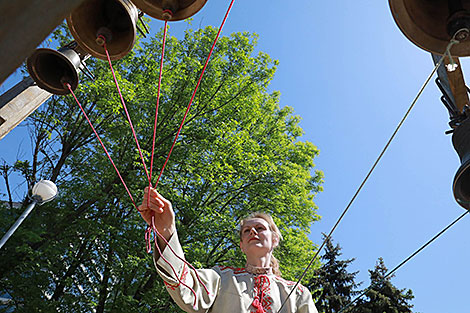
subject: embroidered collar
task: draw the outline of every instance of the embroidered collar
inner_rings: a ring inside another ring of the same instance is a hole
[[[250,264],[246,264],[246,268],[245,268],[247,272],[256,275],[261,275],[259,274],[269,275],[273,274],[272,268],[270,267],[260,267],[254,266]]]

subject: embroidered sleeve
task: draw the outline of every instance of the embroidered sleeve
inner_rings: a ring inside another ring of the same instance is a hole
[[[318,313],[318,312],[313,301],[312,296],[309,290],[303,286],[298,285],[302,287],[297,291],[297,313]]]
[[[169,244],[173,251],[167,246],[162,252],[162,256],[158,256],[158,251],[154,251],[154,262],[158,273],[164,281],[167,290],[178,306],[186,312],[207,312],[211,307],[217,295],[220,285],[220,276],[213,269],[200,269],[194,270],[184,262],[184,254],[176,233],[169,239]]]

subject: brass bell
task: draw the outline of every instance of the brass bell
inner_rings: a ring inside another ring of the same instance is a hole
[[[465,41],[470,35],[470,0],[389,0],[389,4],[395,21],[400,29],[407,38],[419,47],[432,53],[440,55],[444,54],[448,44],[453,37],[461,42],[451,48],[451,55],[460,56],[470,56],[470,40]]]
[[[152,17],[162,20],[175,21],[182,20],[190,17],[197,13],[202,7],[206,4],[207,0],[131,0],[140,10]]]
[[[44,48],[36,49],[34,53],[27,59],[27,67],[30,74],[39,87],[51,93],[59,95],[64,95],[70,93],[69,89],[63,85],[68,82],[74,91],[79,83],[78,73],[83,69],[84,65],[83,61],[87,59],[89,55],[80,50],[76,42],[72,42],[58,50]]]
[[[467,118],[455,128],[452,139],[453,145],[459,156],[462,164],[459,168],[454,178],[453,189],[454,196],[457,202],[463,207],[468,210],[470,210],[470,118]]]
[[[67,23],[72,35],[81,47],[93,56],[106,61],[107,57],[103,45],[103,41],[100,35],[106,39],[106,46],[112,60],[116,60],[121,58],[128,54],[133,47],[136,39],[136,25],[138,17],[138,9],[128,0],[86,0],[66,18]]]

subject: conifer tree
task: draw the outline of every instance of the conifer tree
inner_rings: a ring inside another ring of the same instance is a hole
[[[413,305],[409,303],[414,297],[412,291],[409,289],[399,289],[392,284],[391,279],[394,275],[387,276],[388,269],[386,267],[382,258],[379,258],[373,270],[369,270],[371,282],[371,286],[365,295],[365,297],[359,300],[352,311],[353,312],[368,313],[411,313]]]
[[[351,297],[358,293],[354,290],[359,286],[354,280],[358,272],[348,272],[347,268],[354,259],[342,260],[337,259],[342,255],[340,244],[334,246],[330,238],[326,243],[325,251],[321,258],[323,265],[316,271],[316,275],[311,281],[308,287],[312,290],[313,297],[319,312],[328,313],[338,312],[340,310],[351,301]]]

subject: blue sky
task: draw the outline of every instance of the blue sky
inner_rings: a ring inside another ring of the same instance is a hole
[[[348,1],[316,1],[300,0],[295,2],[258,0],[254,1],[237,0],[235,4],[223,32],[248,31],[260,34],[258,48],[281,62],[270,88],[281,92],[281,104],[291,106],[302,119],[301,125],[305,132],[302,139],[313,142],[321,151],[315,165],[325,173],[324,191],[317,196],[316,200],[322,220],[312,225],[310,237],[315,243],[321,244],[321,234],[330,230],[372,165],[433,67],[430,54],[413,45],[400,31],[392,18],[387,1],[366,0]],[[436,85],[431,81],[387,152],[333,236],[334,240],[343,247],[343,258],[357,258],[350,267],[351,271],[360,270],[358,277],[365,288],[369,282],[367,270],[373,268],[378,258],[383,257],[387,266],[393,268],[448,224],[465,211],[453,201],[452,180],[460,162],[451,142],[451,136],[443,134],[448,128],[448,113],[439,100],[441,95]],[[470,218],[466,217],[397,272],[393,282],[398,288],[411,288],[415,294],[414,311],[427,313],[454,312],[470,312],[466,299],[467,260],[470,256],[468,229],[470,225]],[[28,154],[30,146],[25,127],[20,125],[0,142],[0,158],[12,161],[18,153]],[[230,0],[211,0],[194,18],[193,27],[208,25],[219,26]],[[171,24],[170,34],[176,34],[187,26],[183,22]],[[14,75],[0,89],[1,93],[20,79]],[[154,20],[151,24],[151,33],[157,32],[164,23]],[[24,194],[24,187],[18,187],[18,195]],[[465,60],[461,60],[465,74]]]

